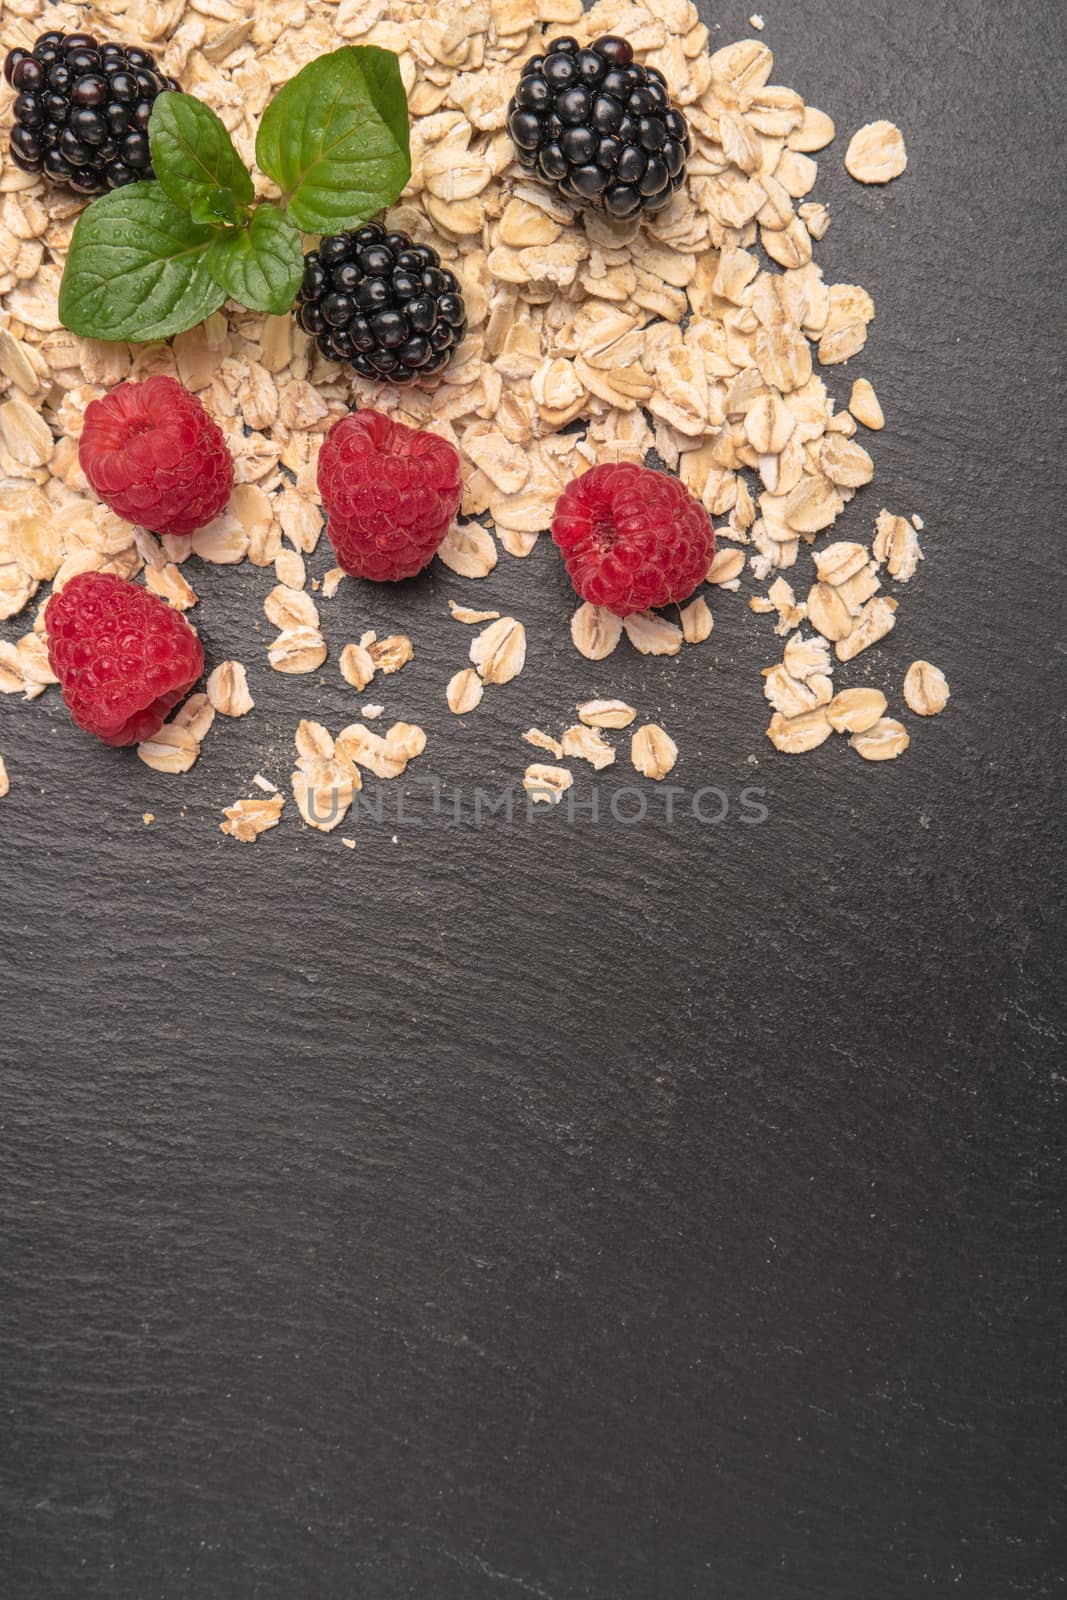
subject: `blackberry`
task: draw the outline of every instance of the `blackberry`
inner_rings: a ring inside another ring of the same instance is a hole
[[[372,222],[353,232],[323,237],[318,248],[305,256],[303,281],[295,309],[301,327],[316,338],[322,353],[331,359],[349,362],[365,378],[403,384],[441,372],[467,331],[467,315],[459,284],[453,272],[441,266],[438,252],[429,245],[416,245],[404,232],[388,232]]]
[[[619,219],[662,210],[683,182],[691,144],[686,118],[671,102],[663,73],[634,63],[632,46],[624,39],[608,35],[583,48],[570,36],[550,41],[544,53],[528,60],[508,109],[507,127],[522,165],[536,172],[572,201],[591,206]]]
[[[150,52],[112,43],[100,44],[89,34],[52,31],[40,35],[30,53],[18,47],[7,53],[3,77],[16,91],[10,145],[13,162],[25,171],[41,173],[48,180],[90,196],[153,176],[147,130],[152,107],[160,91],[179,89],[178,83],[161,72]]]

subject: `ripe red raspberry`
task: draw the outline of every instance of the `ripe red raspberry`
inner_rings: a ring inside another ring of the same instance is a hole
[[[459,508],[462,492],[460,456],[451,443],[429,432],[411,429],[372,409],[344,416],[332,426],[322,446],[318,464],[318,487],[329,518],[327,531],[341,567],[349,574],[378,581],[395,581],[413,576],[430,562]]]
[[[585,600],[622,616],[688,598],[702,581],[715,550],[714,532],[707,512],[674,477],[646,468],[624,463],[595,466],[569,485],[557,501],[551,535],[562,553],[575,590]]]
[[[79,450],[80,465],[95,492],[116,514],[158,534],[188,535],[211,521],[226,507],[233,485],[233,462],[221,431],[198,399],[172,377],[154,376],[142,383],[126,382],[86,408]]]
[[[77,575],[49,599],[45,614],[50,665],[61,683],[63,698],[78,726],[112,746],[132,745],[156,735],[170,712],[188,692],[203,671],[203,650],[197,635],[180,613],[145,589],[111,574],[88,572]]]

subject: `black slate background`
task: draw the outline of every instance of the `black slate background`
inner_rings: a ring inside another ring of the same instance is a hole
[[[0,808],[3,922],[0,1591],[9,1600],[509,1600],[892,1600],[1053,1595],[1063,1578],[1061,1256],[1063,468],[1061,10],[1054,5],[766,0],[776,76],[834,115],[839,131],[816,188],[835,220],[818,253],[828,278],[866,284],[878,311],[864,356],[828,377],[843,402],[854,375],[873,378],[890,423],[871,445],[878,473],[839,526],[866,538],[880,504],[925,517],[927,562],[905,592],[894,637],[846,676],[898,691],[907,663],[922,654],[945,668],[953,700],[896,765],[870,768],[838,740],[799,760],[768,747],[758,668],[775,658],[768,622],[721,595],[712,642],[677,659],[580,664],[567,645],[568,590],[549,543],[476,585],[441,571],[397,594],[347,590],[322,608],[333,649],[369,626],[412,632],[418,659],[372,695],[431,733],[421,767],[462,797],[459,825],[433,813],[425,786],[404,780],[412,822],[359,820],[355,852],[293,825],[245,850],[217,833],[218,813],[260,769],[285,782],[296,719],[351,720],[351,695],[335,675],[285,681],[260,665],[269,628],[247,639],[270,574],[214,569],[195,578],[208,654],[250,661],[257,714],[215,729],[193,774],[169,780],[81,738],[57,706],[0,703],[0,742],[14,785]],[[605,817],[470,818],[474,782],[496,791],[521,775],[527,721],[560,726],[577,697],[624,694],[679,739],[678,814],[623,827],[607,811],[625,769],[599,785]],[[471,637],[444,614],[447,595],[514,611],[529,627],[530,666],[458,729],[440,698]],[[853,185],[840,164],[850,131],[883,114],[906,130],[909,173],[884,191]],[[687,796],[709,784],[726,791],[731,811],[718,827],[693,819]],[[715,10],[723,42],[746,34],[747,1]],[[744,787],[764,788],[765,823],[741,821]]]

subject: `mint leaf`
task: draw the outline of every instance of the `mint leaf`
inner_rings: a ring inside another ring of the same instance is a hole
[[[338,231],[356,225],[395,200],[411,176],[407,104],[396,55],[373,46],[343,48],[314,60],[281,89],[265,111],[257,136],[256,155],[260,167],[281,186],[290,215],[303,230],[314,233]]]
[[[290,311],[300,285],[303,271],[302,236],[291,219],[269,202],[257,207],[246,227],[216,233],[207,252],[207,267],[214,279],[231,297],[250,309],[277,315]]]
[[[198,224],[170,200],[157,182],[143,181],[115,190],[93,202],[79,218],[70,246],[59,297],[59,315],[64,325],[76,334],[107,340],[145,340],[165,338],[196,325],[223,304],[227,292],[209,276],[205,258],[215,230]]]
[[[240,158],[222,121],[208,106],[189,95],[168,91],[159,94],[154,104],[149,124],[149,137],[152,165],[159,184],[174,203],[203,220],[204,209],[221,190],[229,190],[234,203],[248,205],[255,196],[252,179]],[[239,221],[236,208],[233,217],[224,220]]]
[[[191,203],[188,209],[193,221],[215,228],[240,226],[244,220],[243,212],[248,208],[238,208],[232,189],[222,188],[201,195]]]

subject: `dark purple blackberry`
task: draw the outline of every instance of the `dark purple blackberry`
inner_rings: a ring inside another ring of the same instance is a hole
[[[570,36],[550,41],[544,53],[528,60],[508,109],[507,126],[521,164],[534,171],[572,201],[588,205],[620,219],[661,210],[683,183],[691,144],[686,118],[671,102],[662,72],[634,64],[632,46],[622,38],[605,35],[583,50]]]
[[[17,48],[7,54],[3,76],[17,92],[10,143],[13,162],[26,171],[42,173],[47,180],[90,196],[153,176],[146,130],[154,101],[160,92],[180,88],[157,68],[153,55],[142,49],[109,43],[100,45],[91,35],[50,32],[40,35],[31,53]]]
[[[322,238],[318,249],[305,255],[304,275],[295,310],[300,325],[317,339],[320,350],[330,359],[347,361],[364,377],[403,385],[441,372],[467,331],[467,316],[459,284],[453,272],[441,267],[439,254],[431,246],[415,245],[405,232],[388,232],[372,222],[352,232]]]

